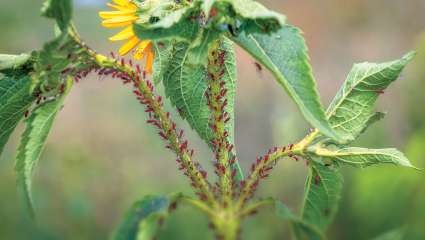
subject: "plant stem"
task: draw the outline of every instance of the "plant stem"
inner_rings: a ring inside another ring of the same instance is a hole
[[[184,197],[183,196],[182,201],[191,205],[197,208],[205,213],[210,217],[211,217],[217,214],[216,213],[211,207],[205,204],[205,203],[195,199],[188,197]]]
[[[204,175],[199,169],[198,165],[193,162],[191,158],[191,154],[187,147],[187,142],[182,142],[176,130],[174,121],[171,120],[170,116],[163,108],[160,98],[155,95],[153,91],[153,85],[149,82],[139,77],[140,74],[129,65],[120,63],[115,59],[109,58],[96,52],[85,45],[73,28],[70,32],[70,36],[72,36],[75,42],[85,49],[86,53],[92,57],[95,64],[101,68],[108,69],[112,69],[118,72],[123,73],[132,79],[137,90],[143,99],[144,103],[152,116],[158,123],[157,126],[162,132],[164,138],[168,141],[169,147],[179,158],[186,172],[185,175],[189,177],[193,184],[200,192],[202,198],[214,206],[216,203],[214,196],[210,188],[210,185]]]
[[[235,240],[237,239],[239,234],[240,234],[240,218],[235,212],[224,209],[223,210],[218,212],[211,220],[216,234],[216,238],[219,240]]]
[[[239,199],[236,204],[236,209],[241,210],[244,206],[247,201],[252,197],[255,192],[260,180],[267,177],[273,168],[277,163],[278,160],[288,156],[297,159],[296,155],[300,156],[304,155],[304,152],[307,147],[315,138],[317,134],[316,132],[312,132],[299,142],[295,144],[291,144],[282,148],[276,148],[257,160],[257,162],[252,165],[251,174],[247,178],[241,190]]]
[[[260,200],[252,203],[246,206],[240,211],[239,210],[239,215],[241,219],[250,215],[257,212],[258,209],[267,206],[272,205],[276,202],[272,199],[266,199],[264,200]]]
[[[227,94],[226,83],[223,77],[225,73],[225,62],[227,52],[220,47],[222,40],[216,40],[211,47],[208,54],[208,64],[207,68],[208,74],[208,87],[207,94],[208,105],[212,113],[210,121],[210,125],[214,134],[212,141],[213,148],[217,162],[215,166],[216,173],[219,177],[219,185],[222,203],[225,208],[231,204],[232,200],[234,183],[233,180],[237,170],[232,170],[232,166],[235,162],[235,157],[232,153],[233,145],[228,141],[229,133],[226,128],[226,124],[230,119],[229,113],[225,111],[227,104]]]

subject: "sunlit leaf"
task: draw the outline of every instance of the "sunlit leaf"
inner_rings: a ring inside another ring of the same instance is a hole
[[[320,130],[323,134],[339,141],[342,141],[342,137],[337,135],[330,125],[327,119],[319,98],[315,81],[312,74],[312,70],[308,60],[307,51],[304,40],[299,30],[293,26],[286,25],[279,31],[270,35],[258,34],[252,34],[250,35],[242,34],[233,39],[242,47],[272,72],[278,82],[287,92],[297,105],[307,121],[314,127]]]
[[[332,127],[340,134],[346,135],[352,140],[356,139],[363,131],[375,114],[373,110],[376,100],[392,82],[396,80],[406,65],[413,57],[415,53],[409,53],[399,60],[394,61],[381,64],[371,63],[363,63],[354,65],[343,86],[338,93],[327,110],[327,114]]]
[[[235,31],[245,32],[245,34],[256,33],[268,33],[276,31],[280,28],[285,24],[285,16],[279,13],[270,10],[265,7],[257,1],[249,0],[216,0],[214,6],[225,13],[232,21],[226,22],[234,27]]]
[[[199,23],[193,18],[200,15],[200,10],[198,6],[200,4],[196,4],[196,6],[184,6],[178,5],[179,9],[170,12],[164,10],[165,17],[160,14],[158,16],[154,16],[159,20],[152,23],[150,21],[144,22],[138,22],[133,25],[133,29],[136,34],[140,39],[163,40],[169,40],[173,39],[178,40],[189,42],[195,38],[197,34],[200,30]]]
[[[0,54],[0,70],[11,69],[15,69],[21,66],[26,63],[30,59],[30,55],[28,54],[12,55],[4,54]]]
[[[269,10],[259,3],[251,0],[211,0],[209,1],[194,1],[190,4],[181,4],[174,1],[159,1],[152,4],[150,8],[155,10],[150,10],[148,6],[144,6],[143,3],[139,5],[141,9],[148,8],[140,12],[142,20],[135,23],[133,27],[139,38],[156,40],[165,39],[176,39],[190,43],[204,31],[207,32],[213,31],[216,35],[229,31],[250,33],[254,32],[269,33],[278,29],[284,24],[285,20],[284,16],[273,11]],[[214,7],[215,12],[212,16],[210,12]],[[149,15],[150,19],[145,19],[144,15]]]
[[[319,157],[323,157],[327,159],[331,159],[332,161],[357,167],[367,167],[372,165],[381,164],[390,164],[398,166],[411,167],[413,168],[413,166],[407,158],[401,152],[396,149],[391,148],[387,149],[374,149],[351,147],[346,147],[333,149],[329,149],[324,147],[317,147],[313,154]]]

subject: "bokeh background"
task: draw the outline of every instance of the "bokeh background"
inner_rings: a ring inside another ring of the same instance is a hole
[[[131,203],[147,194],[164,194],[176,191],[191,193],[182,174],[176,170],[173,155],[164,149],[154,130],[145,124],[146,117],[141,107],[118,81],[92,76],[75,86],[55,124],[34,179],[34,193],[37,216],[37,224],[28,221],[17,196],[14,177],[14,155],[20,130],[15,133],[0,161],[0,239],[107,239]],[[407,68],[402,77],[379,100],[378,109],[389,113],[385,119],[371,128],[355,145],[374,147],[397,147],[405,152],[416,166],[425,167],[425,40],[425,0],[262,0],[265,5],[287,15],[289,22],[303,29],[310,51],[310,56],[323,102],[327,105],[334,96],[354,62],[371,61],[381,62],[398,58],[409,50],[416,49],[419,55]],[[340,210],[329,232],[330,239],[344,239],[349,240],[370,239],[392,229],[405,228],[405,239],[417,240],[425,239],[425,175],[416,171],[388,166],[363,169],[344,168],[345,185]],[[260,154],[270,147],[295,142],[306,133],[308,126],[285,93],[267,72],[258,72],[249,56],[237,48],[239,76],[236,109],[236,144],[244,169]],[[0,52],[14,54],[40,48],[44,42],[52,38],[52,22],[38,16],[42,0],[0,1]],[[261,186],[260,195],[273,196],[284,201],[295,211],[299,209],[306,172],[305,165],[283,161],[278,167],[270,179]],[[87,44],[104,53],[117,50],[118,46],[106,40],[113,32],[101,27],[97,12],[105,7],[105,0],[75,0],[75,22]],[[182,207],[166,225],[159,239],[211,239],[204,216]],[[287,225],[276,219],[271,211],[267,211],[244,223],[243,239],[286,239],[288,235]],[[208,165],[209,152],[194,133],[190,133],[191,144],[199,149],[197,155],[203,164]]]

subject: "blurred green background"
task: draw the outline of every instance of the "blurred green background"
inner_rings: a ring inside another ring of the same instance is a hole
[[[0,160],[0,239],[107,239],[131,203],[147,194],[163,194],[174,191],[190,192],[185,179],[176,169],[173,155],[164,149],[154,130],[144,124],[146,117],[140,106],[119,82],[92,76],[75,86],[56,122],[34,179],[34,194],[37,216],[37,224],[28,221],[17,196],[14,177],[14,152],[22,126],[14,135]],[[355,145],[374,147],[397,147],[405,152],[416,166],[425,168],[425,94],[425,37],[425,0],[320,0],[262,0],[264,4],[287,15],[290,22],[300,27],[305,33],[315,74],[324,104],[329,103],[345,78],[353,63],[367,60],[380,62],[394,59],[415,48],[419,55],[408,67],[401,78],[380,99],[378,109],[389,113],[385,119],[371,128]],[[404,227],[406,231],[405,239],[425,239],[425,175],[412,170],[383,166],[364,169],[344,168],[345,186],[339,213],[329,232],[330,239],[370,239],[392,229]],[[236,113],[236,143],[242,164],[245,169],[256,157],[270,147],[294,142],[304,135],[308,127],[287,96],[267,72],[257,72],[250,56],[237,49],[239,74]],[[0,4],[0,52],[13,54],[40,48],[44,42],[52,38],[52,22],[38,16],[42,0],[2,0]],[[307,167],[284,160],[278,167],[271,178],[261,186],[260,195],[276,197],[286,202],[295,212],[299,209]],[[104,54],[119,47],[106,39],[114,32],[101,27],[97,12],[105,7],[105,0],[76,0],[75,5],[75,22],[86,42]],[[182,207],[165,226],[159,239],[213,239],[207,231],[207,220],[200,214]],[[287,239],[288,227],[267,211],[244,223],[243,239]],[[210,154],[194,133],[190,133],[191,144],[199,149],[197,155],[203,164],[208,166]]]

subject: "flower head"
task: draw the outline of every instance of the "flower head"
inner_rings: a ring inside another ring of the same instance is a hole
[[[108,3],[106,4],[115,11],[103,11],[99,12],[99,16],[103,19],[102,25],[107,28],[112,28],[125,27],[124,29],[115,35],[109,38],[109,40],[114,41],[126,41],[119,50],[119,55],[123,56],[127,54],[133,50],[133,57],[138,60],[142,59],[146,56],[146,65],[145,69],[148,74],[152,73],[153,64],[154,56],[154,52],[152,46],[152,41],[148,40],[142,40],[138,38],[135,34],[133,30],[133,23],[137,21],[140,17],[137,14],[137,6],[130,0],[111,0],[116,4]]]

